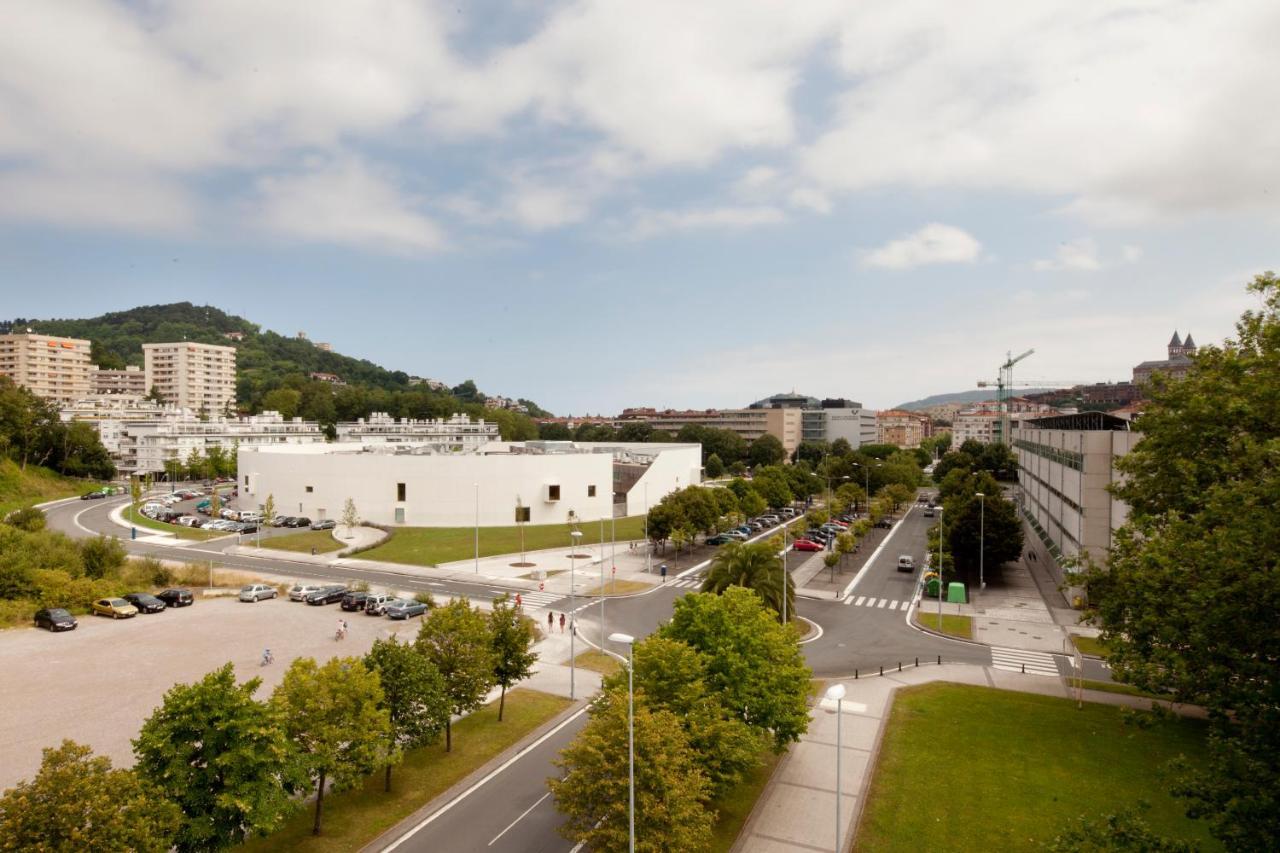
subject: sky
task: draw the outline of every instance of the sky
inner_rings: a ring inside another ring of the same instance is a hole
[[[559,414],[614,413],[627,406],[734,407],[782,391],[851,398],[877,408],[994,379],[1005,353],[1035,349],[1014,377],[1044,384],[1128,380],[1133,364],[1161,356],[1174,330],[1205,345],[1231,335],[1253,275],[1275,267],[1280,223],[1280,5],[1273,0],[923,3],[912,0],[467,2],[226,0],[5,2],[0,37],[0,317],[79,317],[178,300],[213,305],[285,334],[301,331],[343,353],[453,384],[471,377],[486,393],[528,398]]]

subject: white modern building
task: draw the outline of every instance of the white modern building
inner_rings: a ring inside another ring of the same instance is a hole
[[[434,527],[505,526],[513,524],[520,506],[531,524],[566,523],[572,514],[585,522],[622,515],[639,515],[672,491],[701,482],[701,446],[697,444],[630,444],[551,442],[492,442],[473,452],[447,453],[430,446],[371,444],[294,445],[250,448],[241,446],[237,459],[242,502],[264,503],[269,494],[280,511],[314,518],[340,518],[347,500],[352,500],[361,518],[375,523]]]
[[[474,421],[466,414],[456,414],[449,418],[433,419],[395,419],[386,413],[375,412],[367,419],[336,424],[337,441],[342,442],[355,442],[363,444],[427,444],[452,452],[469,452],[474,451],[500,438],[498,424],[481,420]]]
[[[229,455],[234,455],[238,448],[305,444],[324,445],[326,437],[318,424],[297,418],[286,420],[279,413],[271,411],[248,417],[201,420],[189,411],[169,409],[160,417],[147,420],[126,422],[121,426],[117,464],[122,474],[165,473],[167,462],[184,462],[193,455],[205,456],[210,448],[217,446]]]

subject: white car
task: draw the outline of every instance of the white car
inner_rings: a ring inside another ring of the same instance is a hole
[[[303,601],[309,594],[319,591],[321,587],[319,584],[309,583],[305,584],[301,583],[296,583],[289,591],[289,599],[295,601]]]
[[[238,597],[240,601],[255,603],[263,599],[273,599],[278,596],[278,592],[275,588],[265,584],[252,584],[242,587]]]

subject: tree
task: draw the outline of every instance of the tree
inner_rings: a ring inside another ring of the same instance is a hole
[[[683,643],[658,636],[651,636],[636,644],[633,653],[634,667],[634,690],[644,695],[644,701],[650,708],[669,711],[681,721],[696,759],[710,784],[712,797],[718,796],[736,784],[745,772],[756,765],[766,742],[764,737],[737,718],[707,686],[705,656]],[[604,691],[627,691],[627,672],[623,670],[605,679]]]
[[[825,459],[831,453],[830,446],[824,441],[803,441],[798,445],[793,457],[794,461],[805,461],[815,467]]]
[[[414,646],[433,663],[443,678],[452,715],[463,715],[479,707],[494,682],[493,648],[489,625],[483,614],[465,599],[457,599],[444,606],[434,609],[422,623]],[[451,751],[451,719],[445,725],[446,752]]]
[[[721,547],[713,558],[702,587],[703,592],[720,594],[733,585],[754,591],[765,605],[781,617],[784,591],[783,566],[777,550],[769,543],[760,542],[752,543],[731,542]],[[788,574],[786,582],[787,611],[790,618],[794,616],[794,584]]]
[[[832,574],[832,579],[834,579],[835,568],[841,558],[839,554],[834,552],[829,552],[823,555],[823,560],[824,566],[830,570]]]
[[[115,538],[100,534],[96,537],[83,540],[79,543],[82,562],[86,576],[97,579],[113,574],[124,565],[127,555],[124,546]]]
[[[493,680],[501,689],[498,721],[502,722],[505,703],[505,694],[510,686],[530,676],[538,655],[530,650],[534,640],[532,625],[524,616],[522,609],[509,602],[509,596],[504,594],[495,600],[489,618],[489,626],[493,656]]]
[[[650,709],[641,693],[634,701],[635,830],[646,851],[706,850],[711,838],[712,814],[706,805],[711,791],[678,717],[667,710]],[[583,842],[596,853],[621,853],[628,849],[629,818],[628,741],[628,696],[626,690],[615,689],[602,694],[592,706],[588,723],[555,763],[565,772],[562,778],[548,780],[559,810],[567,817],[561,831],[569,840]]]
[[[222,506],[221,496],[215,487],[211,492],[209,499],[210,503],[209,510],[210,517],[215,519],[220,517]]]
[[[754,488],[770,507],[778,508],[789,505],[794,500],[794,495],[785,475],[778,468],[768,468],[762,471],[758,471],[752,482]]]
[[[345,502],[341,522],[348,530],[348,538],[355,536],[351,531],[360,524],[360,518],[352,498],[348,497]]]
[[[1109,661],[1117,678],[1146,691],[1168,694],[1172,700],[1203,704],[1210,712],[1212,732],[1207,768],[1183,770],[1174,791],[1190,800],[1190,815],[1207,817],[1214,835],[1230,849],[1280,849],[1280,740],[1276,736],[1280,698],[1280,619],[1280,526],[1268,520],[1280,494],[1280,468],[1275,463],[1280,424],[1276,417],[1276,389],[1280,387],[1280,279],[1270,272],[1257,276],[1248,289],[1261,297],[1262,309],[1244,312],[1236,326],[1237,339],[1199,350],[1185,379],[1168,383],[1158,376],[1147,389],[1151,403],[1133,426],[1143,438],[1116,464],[1123,477],[1113,492],[1131,508],[1127,523],[1116,533],[1106,566],[1088,568],[1085,581],[1092,612],[1112,653]]]
[[[712,453],[707,459],[705,465],[705,472],[707,477],[711,479],[719,479],[724,474],[724,465],[720,457],[716,454]]]
[[[741,511],[745,516],[752,517],[758,516],[768,508],[769,504],[761,494],[752,487],[740,500],[739,504]],[[786,505],[784,501],[781,505]]]
[[[22,781],[0,795],[0,849],[16,851],[123,850],[162,853],[170,848],[181,814],[176,806],[164,799],[129,770],[112,769],[109,758],[92,755],[91,748],[65,739],[58,748],[45,748],[40,769],[31,781]]]
[[[311,658],[296,658],[272,696],[271,705],[283,720],[287,736],[294,744],[306,773],[315,781],[316,801],[312,834],[320,834],[324,793],[328,783],[336,792],[351,786],[387,762],[393,761],[398,753],[390,750],[391,727],[384,694],[377,673],[369,671],[360,658],[334,658],[321,667]]]
[[[276,505],[274,499],[273,494],[269,493],[263,505],[262,513],[264,522],[269,524],[274,520],[276,513]]]
[[[985,499],[979,499],[973,493],[946,504],[946,529],[948,550],[954,557],[957,568],[970,573],[978,569],[980,552],[987,571],[998,570],[1003,563],[1016,560],[1022,552],[1024,541],[1023,527],[1015,506],[997,491],[984,493]]]
[[[765,608],[756,592],[730,586],[720,595],[690,594],[676,600],[672,618],[658,630],[660,636],[684,642],[707,657],[707,685],[740,720],[773,738],[775,749],[782,750],[807,730],[808,718],[807,698],[812,674],[804,662],[793,626],[782,626]]]
[[[881,490],[882,495],[889,500],[893,510],[895,512],[902,506],[910,502],[914,498],[914,493],[912,489],[900,483],[892,483]]]
[[[376,640],[364,659],[365,667],[378,674],[383,693],[383,706],[387,712],[390,726],[386,751],[390,757],[404,750],[420,748],[436,741],[449,719],[450,708],[443,678],[429,659],[410,644],[402,644],[393,636],[386,640]],[[384,791],[390,792],[393,762],[389,761],[385,765]]]
[[[830,454],[833,456],[842,458],[852,456],[853,449],[850,443],[846,438],[841,437],[836,439],[831,443]]]
[[[252,698],[262,682],[258,677],[238,685],[230,662],[194,684],[171,687],[159,708],[145,721],[134,744],[137,774],[181,808],[183,817],[173,844],[179,851],[216,850],[239,845],[253,835],[265,835],[277,828],[294,806],[290,793],[306,780],[297,771],[297,762],[276,710]]]
[[[1050,853],[1195,853],[1199,848],[1194,844],[1157,835],[1135,809],[1126,809],[1097,819],[1083,817],[1071,822],[1066,829],[1044,847]]]
[[[748,452],[748,462],[753,467],[777,465],[785,461],[786,453],[781,442],[776,436],[766,433],[751,442]]]

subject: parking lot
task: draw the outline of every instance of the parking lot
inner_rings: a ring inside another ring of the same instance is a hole
[[[311,606],[281,598],[248,605],[231,598],[197,598],[193,606],[119,620],[84,615],[75,631],[52,634],[44,630],[20,629],[0,632],[0,656],[5,672],[5,700],[0,709],[0,790],[32,775],[39,767],[42,749],[68,738],[84,743],[122,767],[133,764],[131,739],[172,685],[196,680],[229,661],[235,665],[238,679],[263,678],[259,698],[267,697],[292,659],[307,655],[323,661],[335,655],[364,655],[375,639],[398,635],[407,640],[416,636],[420,619],[399,622],[367,616],[361,612],[343,613],[338,606]],[[346,640],[334,641],[338,618],[346,618],[350,627]],[[259,664],[263,649],[270,647],[276,662],[264,668]]]

